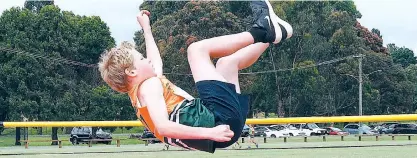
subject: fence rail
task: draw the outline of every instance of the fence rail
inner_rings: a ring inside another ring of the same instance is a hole
[[[303,117],[281,118],[253,119],[247,119],[246,124],[276,124],[299,123],[324,123],[347,122],[374,122],[397,121],[417,121],[417,114],[403,114],[401,115],[379,115],[357,116],[344,116],[322,117]],[[0,127],[4,127],[8,128],[15,127],[78,127],[82,126],[97,127],[128,127],[143,126],[140,121],[56,121],[52,122],[46,121],[37,121],[35,122],[0,122]]]

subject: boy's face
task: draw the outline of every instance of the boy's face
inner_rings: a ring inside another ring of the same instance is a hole
[[[141,54],[137,52],[138,53],[133,53],[134,65],[135,69],[130,71],[126,72],[132,79],[135,85],[136,84],[140,83],[149,78],[157,76],[156,75],[155,70],[154,70],[152,62],[148,59],[144,58]]]

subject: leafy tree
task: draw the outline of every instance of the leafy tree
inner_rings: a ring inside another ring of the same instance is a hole
[[[377,53],[381,53],[388,54],[387,48],[383,47],[383,40],[381,35],[380,34],[379,30],[373,29],[373,31],[372,32],[367,29],[367,28],[363,26],[358,22],[355,27],[358,29],[359,33],[359,37],[362,37],[365,41],[365,43],[369,48],[370,46],[371,50]]]
[[[417,64],[417,61],[413,51],[407,48],[403,47],[398,47],[394,44],[388,44],[388,50],[390,54],[392,57],[394,63],[397,64],[401,64],[402,67],[407,67],[412,64]]]
[[[24,8],[25,8],[32,11],[37,12],[38,12],[45,6],[50,5],[54,5],[54,0],[26,0],[24,4]]]
[[[57,121],[74,120],[82,118],[89,119],[82,113],[77,111],[84,108],[89,105],[86,99],[82,100],[79,92],[89,93],[94,86],[99,84],[98,80],[99,76],[95,68],[89,68],[79,64],[66,60],[74,60],[86,63],[97,63],[100,55],[104,50],[114,46],[114,40],[110,35],[109,27],[98,17],[88,17],[75,15],[71,12],[61,11],[58,7],[51,5],[46,5],[36,12],[20,8],[12,8],[4,12],[0,18],[0,28],[1,32],[0,39],[1,46],[0,81],[0,98],[2,111],[1,118],[11,121],[20,121],[24,118],[30,121],[43,120]],[[56,134],[57,128],[54,129],[53,139],[57,138]],[[68,63],[77,64],[74,66],[67,65]]]

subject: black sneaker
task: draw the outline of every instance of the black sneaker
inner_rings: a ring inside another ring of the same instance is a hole
[[[291,37],[293,32],[291,25],[281,19],[275,14],[271,5],[269,1],[268,0],[264,0],[258,1],[260,0],[256,1],[252,1],[250,5],[252,9],[254,19],[254,23],[252,27],[260,28],[266,30],[267,33],[264,41],[262,42],[268,43],[272,43],[276,44],[283,40],[287,39]]]

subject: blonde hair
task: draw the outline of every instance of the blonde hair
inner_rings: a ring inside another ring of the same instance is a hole
[[[135,50],[133,45],[127,42],[123,42],[119,48],[114,48],[107,50],[101,55],[100,60],[98,64],[99,70],[104,81],[113,89],[119,92],[125,93],[129,91],[129,84],[127,80],[127,75],[125,72],[126,69],[130,70],[134,69],[133,61],[133,53],[139,53]]]

